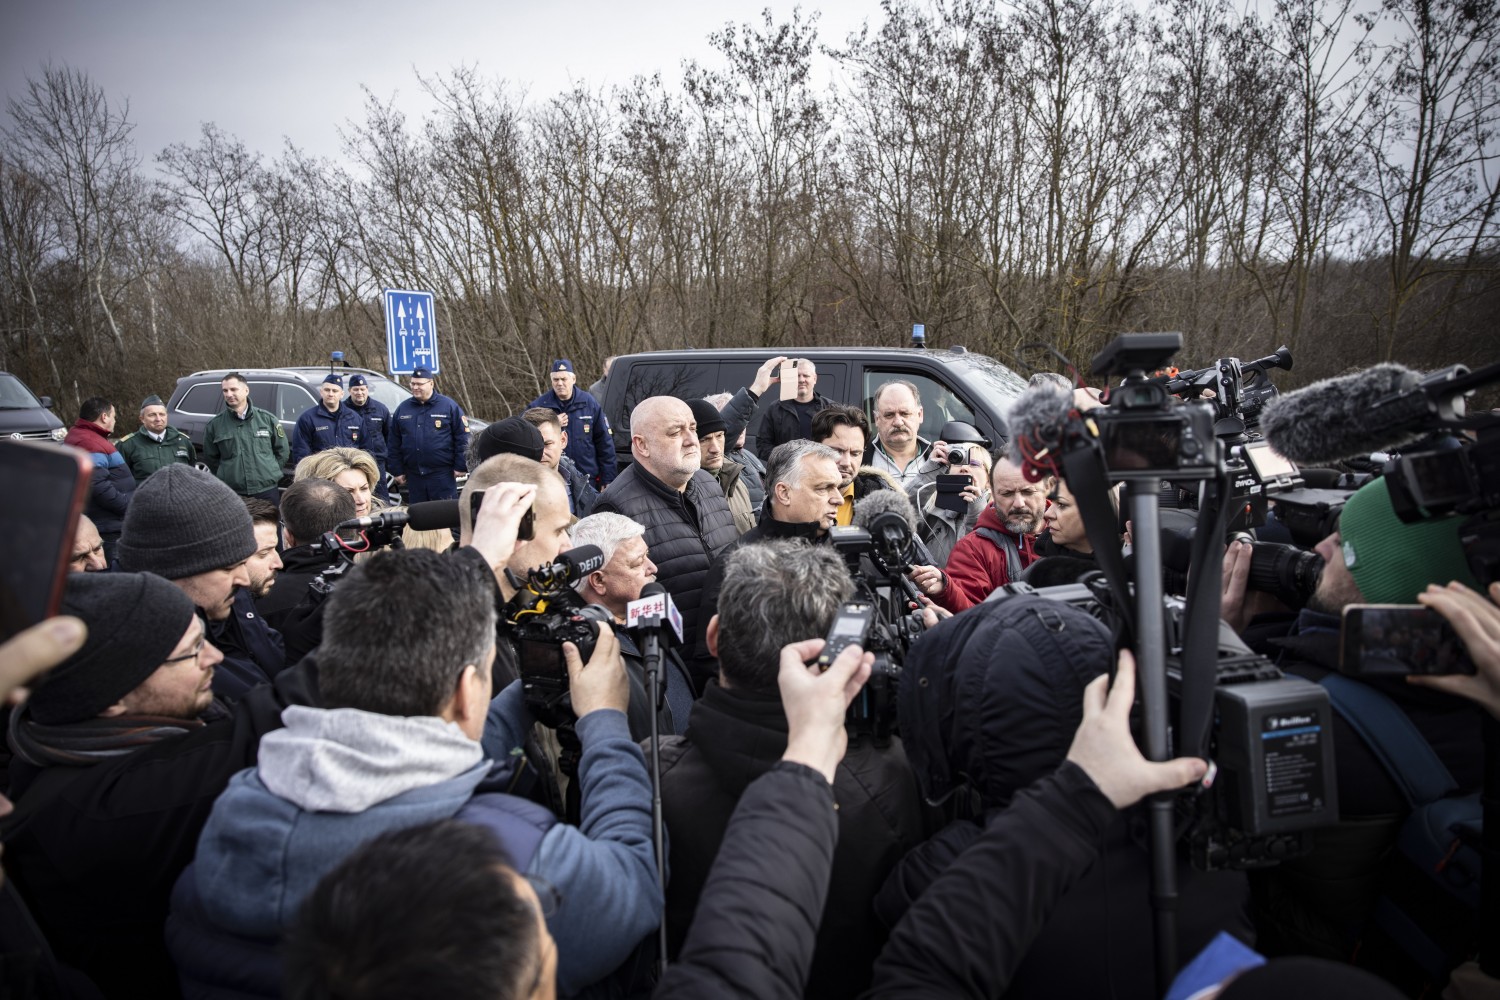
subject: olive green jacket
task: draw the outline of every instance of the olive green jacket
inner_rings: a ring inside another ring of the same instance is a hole
[[[187,434],[169,425],[164,431],[162,442],[155,441],[142,429],[126,436],[117,442],[117,450],[122,454],[137,482],[143,481],[160,468],[177,463],[194,465],[196,461],[196,450]]]
[[[290,445],[281,423],[268,411],[247,404],[248,408],[244,419],[237,418],[232,411],[226,409],[214,417],[205,428],[203,458],[209,469],[239,495],[248,496],[262,493],[275,487],[290,456]]]

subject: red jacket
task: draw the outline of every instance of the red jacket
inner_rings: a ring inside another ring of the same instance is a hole
[[[108,455],[116,453],[116,448],[108,439],[108,432],[101,425],[79,418],[69,430],[64,440],[65,444],[80,448],[88,452]]]
[[[955,613],[982,602],[995,589],[1010,582],[1004,553],[995,542],[979,533],[979,529],[986,528],[1010,534],[992,504],[983,509],[975,529],[957,542],[945,567],[948,583],[946,589],[933,598],[938,605]],[[1018,544],[1022,569],[1028,566],[1035,560],[1034,535],[1019,536]]]

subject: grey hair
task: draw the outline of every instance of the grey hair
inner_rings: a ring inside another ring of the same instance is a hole
[[[727,392],[722,392],[703,397],[704,400],[710,403],[720,410],[733,398],[731,393]]]
[[[592,545],[599,547],[603,555],[601,566],[609,563],[622,543],[632,538],[643,536],[646,529],[638,522],[621,514],[610,512],[601,512],[582,518],[573,527],[570,534],[573,547]],[[574,582],[574,588],[581,593],[586,584],[587,576]]]
[[[836,463],[839,455],[830,446],[805,439],[795,439],[776,446],[768,456],[763,480],[767,494],[771,493],[777,483],[786,483],[794,487],[800,483],[803,470],[802,459],[809,456],[827,459]]]
[[[830,547],[813,545],[803,540],[773,540],[743,546],[728,558],[719,603],[718,653],[721,671],[731,687],[764,692],[776,691],[781,648],[789,643],[825,636],[839,609],[853,594],[854,586],[845,563]]]
[[[900,379],[885,382],[878,386],[872,398],[872,406],[878,409],[878,402],[883,393],[890,388],[898,386],[907,388],[911,393],[917,406],[922,407],[922,401],[920,391],[912,381]]]
[[[1053,372],[1036,372],[1029,379],[1028,386],[1054,385],[1068,392],[1072,392],[1074,388],[1073,382],[1062,374]]]

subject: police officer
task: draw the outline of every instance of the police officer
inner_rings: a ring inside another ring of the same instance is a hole
[[[154,472],[167,465],[178,463],[193,465],[196,460],[196,451],[188,434],[169,425],[167,409],[159,396],[152,394],[142,402],[139,413],[141,428],[120,440],[116,447],[127,463],[137,483],[143,481]]]
[[[432,368],[420,365],[411,374],[409,385],[412,395],[398,406],[392,416],[388,439],[388,465],[398,484],[404,486],[406,503],[457,498],[455,479],[466,472],[467,431],[460,406],[451,398],[435,393]]]
[[[364,448],[366,439],[364,419],[361,415],[342,405],[343,388],[341,375],[329,372],[320,386],[321,402],[303,412],[296,423],[291,440],[291,462],[293,466],[309,455],[334,447]]]
[[[349,379],[347,407],[360,415],[364,422],[364,448],[375,460],[380,473],[376,493],[382,500],[389,500],[386,478],[387,454],[387,437],[391,419],[391,411],[370,393],[366,377],[361,374],[354,374]]]
[[[552,389],[530,402],[529,407],[543,407],[557,413],[563,430],[567,436],[565,452],[582,474],[594,485],[601,490],[616,477],[615,450],[607,419],[598,400],[588,392],[577,387],[573,364],[568,358],[553,361],[550,370]]]

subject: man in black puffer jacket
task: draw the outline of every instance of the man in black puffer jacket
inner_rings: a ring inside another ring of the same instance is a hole
[[[640,402],[632,412],[630,425],[633,463],[604,490],[594,508],[594,513],[618,513],[634,519],[645,528],[645,538],[660,581],[672,595],[683,618],[683,636],[697,635],[700,587],[716,554],[739,536],[727,500],[713,475],[700,469],[699,445],[692,411],[684,401],[659,395]]]
[[[696,913],[700,896],[737,805],[751,783],[774,768],[788,744],[787,710],[777,690],[777,672],[782,647],[793,641],[824,635],[854,588],[841,558],[830,547],[777,538],[742,547],[728,560],[718,613],[707,632],[710,651],[719,658],[720,674],[691,709],[685,737],[664,739],[661,751],[663,814],[668,833],[670,874],[666,914],[669,949],[675,959]],[[928,824],[899,740],[877,741],[864,734],[853,739],[831,779],[840,832],[805,995],[820,998],[854,997],[869,985],[871,969],[886,936],[870,907],[874,894],[901,857],[922,840]],[[836,485],[831,457],[826,462],[831,484]]]

